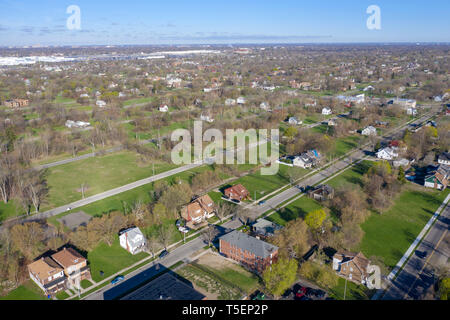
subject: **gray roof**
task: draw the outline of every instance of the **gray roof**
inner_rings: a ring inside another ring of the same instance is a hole
[[[439,160],[444,161],[450,161],[450,154],[449,152],[445,152],[443,153],[439,156]]]
[[[276,230],[281,229],[281,226],[278,225],[272,222],[262,218],[260,218],[252,226],[255,231],[256,232],[261,234],[266,235],[274,234]]]
[[[250,236],[246,234],[236,230],[235,230],[221,237],[219,239],[225,241],[234,246],[241,248],[241,249],[252,253],[259,257],[263,258],[263,259],[269,256],[278,249],[278,247],[266,242]]]
[[[165,273],[137,290],[121,299],[122,300],[203,300],[205,296],[193,288],[192,284],[188,284],[179,280],[173,275],[169,273]]]

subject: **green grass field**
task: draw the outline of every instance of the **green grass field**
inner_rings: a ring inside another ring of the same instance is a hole
[[[382,214],[373,213],[361,226],[365,234],[359,248],[367,257],[376,256],[380,258],[388,268],[393,268],[400,259],[441,204],[450,191],[442,192],[424,189],[419,191],[409,188],[397,197],[393,206],[387,211]]]
[[[47,299],[42,290],[31,280],[27,280],[26,282],[17,288],[11,291],[8,295],[4,296],[0,296],[0,300],[45,300]]]
[[[369,289],[364,286],[356,284],[350,281],[347,281],[347,286],[346,290],[345,289],[345,279],[339,277],[339,281],[337,286],[330,290],[329,294],[333,298],[339,300],[344,300],[344,290],[346,291],[345,295],[345,300],[368,300],[373,293]]]
[[[278,224],[282,226],[286,225],[287,222],[294,220],[300,217],[304,218],[306,214],[312,211],[322,208],[321,204],[314,200],[306,196],[304,196],[290,204],[284,208],[279,210],[268,217],[266,219]]]
[[[12,200],[5,204],[4,202],[0,201],[0,222],[19,215],[22,214],[23,209],[20,205],[16,200]]]
[[[140,98],[132,99],[125,101],[124,101],[123,105],[126,106],[132,105],[135,104],[139,104],[148,103],[152,101],[154,99],[151,97],[147,97],[149,98]]]
[[[48,176],[47,180],[50,189],[47,207],[54,207],[80,200],[82,197],[80,188],[82,183],[86,183],[88,187],[85,193],[86,197],[148,177],[153,175],[152,164],[139,165],[137,155],[131,152],[122,152],[99,157],[89,158],[48,169]],[[177,167],[176,165],[159,163],[155,163],[155,174],[157,174]]]
[[[89,266],[91,271],[92,279],[97,282],[112,275],[117,272],[148,256],[148,254],[142,252],[138,254],[133,255],[120,246],[118,237],[117,235],[111,248],[106,244],[102,242],[93,250],[88,253]],[[104,272],[103,278],[100,274],[100,271]]]

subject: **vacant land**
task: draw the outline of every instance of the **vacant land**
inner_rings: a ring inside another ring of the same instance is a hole
[[[160,163],[140,163],[137,154],[130,152],[121,152],[114,154],[107,155],[100,157],[94,157],[55,167],[49,169],[47,181],[50,189],[49,198],[49,207],[56,207],[82,199],[81,187],[84,182],[85,185],[85,197],[100,193],[153,175],[153,167],[156,174],[178,167],[176,165]]]
[[[370,298],[373,293],[366,286],[358,285],[350,281],[347,281],[347,287],[345,290],[345,279],[339,277],[339,281],[337,286],[331,289],[329,293],[332,298],[339,300],[344,300],[344,295],[346,300],[366,300],[370,299]],[[344,294],[345,291],[345,296]]]
[[[282,226],[283,226],[288,222],[296,219],[300,217],[303,218],[305,217],[307,213],[322,208],[321,204],[313,199],[306,196],[303,196],[285,207],[277,211],[268,217],[267,219]]]
[[[251,293],[257,288],[258,282],[258,278],[238,265],[233,263],[213,254],[207,254],[191,264],[187,265],[178,271],[178,273],[193,284],[195,289],[207,296],[208,300],[221,300],[240,299],[244,295]]]
[[[43,292],[32,280],[29,280],[5,296],[0,296],[0,300],[45,300],[46,298]]]

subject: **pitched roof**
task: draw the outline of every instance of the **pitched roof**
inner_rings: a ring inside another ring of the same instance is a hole
[[[64,270],[54,261],[50,258],[48,257],[44,257],[28,265],[28,269],[36,276],[40,279],[44,280]]]
[[[73,249],[71,248],[65,248],[56,253],[51,256],[55,261],[63,267],[66,268],[76,264],[78,264],[85,261],[86,259]]]
[[[246,188],[241,184],[238,184],[236,185],[226,189],[225,192],[230,191],[232,192],[243,196],[248,194],[248,192]]]
[[[357,253],[347,252],[339,252],[335,254],[333,258],[337,258],[337,259],[341,260],[341,263],[347,263],[351,261],[355,262],[354,263],[362,273],[366,273],[367,272],[367,268],[369,264],[369,260],[366,258],[362,252]]]
[[[215,204],[208,194],[206,194],[202,196],[196,199],[196,200],[205,211],[209,214],[214,211],[215,208],[214,207]]]
[[[268,257],[268,256],[278,250],[278,247],[266,242],[250,236],[246,234],[236,230],[235,230],[219,238],[226,242],[234,246],[241,248],[241,249],[252,253],[259,257],[264,258]]]

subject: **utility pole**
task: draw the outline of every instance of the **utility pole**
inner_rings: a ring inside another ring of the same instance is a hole
[[[346,276],[345,281],[344,296],[344,300],[346,300],[346,296],[347,282],[347,278]]]

